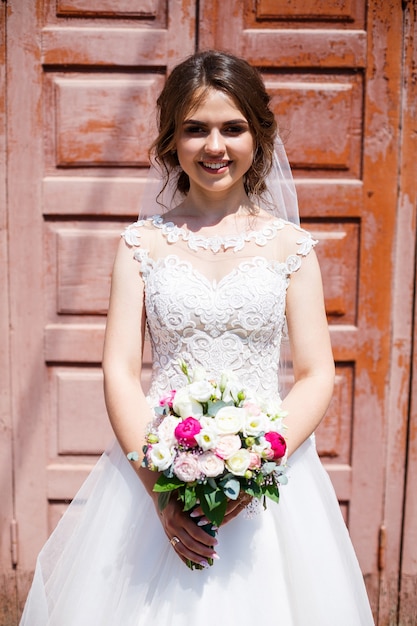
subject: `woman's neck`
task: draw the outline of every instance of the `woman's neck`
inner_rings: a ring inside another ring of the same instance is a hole
[[[229,190],[225,193],[206,193],[200,190],[195,191],[191,188],[184,201],[168,214],[173,218],[177,218],[195,222],[202,226],[207,226],[216,225],[230,217],[248,216],[257,212],[255,206],[250,200],[243,188],[235,190]]]

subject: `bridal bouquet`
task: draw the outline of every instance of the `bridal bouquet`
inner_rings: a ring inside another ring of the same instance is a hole
[[[162,472],[153,489],[159,493],[159,505],[161,509],[165,507],[172,492],[176,491],[185,511],[191,511],[199,505],[205,516],[215,527],[219,527],[225,515],[228,499],[236,500],[242,491],[255,499],[265,499],[265,495],[275,502],[279,502],[279,485],[287,482],[285,471],[286,442],[282,434],[284,430],[283,419],[286,415],[277,401],[270,401],[260,398],[244,387],[233,373],[223,372],[217,380],[209,379],[200,367],[190,371],[185,362],[181,361],[180,366],[187,379],[186,385],[161,397],[155,411],[155,418],[148,427],[142,465],[150,470]],[[128,453],[129,460],[139,460],[138,452]],[[213,534],[211,527],[205,529]]]

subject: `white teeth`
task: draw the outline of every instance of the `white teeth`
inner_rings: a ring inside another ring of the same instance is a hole
[[[203,161],[203,166],[210,169],[217,170],[228,165],[228,161],[224,161],[219,163],[208,162],[210,163],[204,162]]]

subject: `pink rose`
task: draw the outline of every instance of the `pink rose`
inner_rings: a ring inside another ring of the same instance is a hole
[[[253,470],[254,469],[259,469],[261,466],[261,459],[260,455],[254,452],[250,452],[250,460],[249,469]]]
[[[248,414],[254,416],[260,415],[261,411],[259,406],[252,402],[248,401],[246,401],[243,405],[247,413]]]
[[[175,436],[180,444],[190,447],[195,447],[197,444],[195,436],[201,431],[202,427],[199,421],[192,417],[188,417],[181,421],[176,427],[174,432]]]
[[[270,443],[273,454],[273,459],[277,460],[281,458],[285,455],[286,449],[286,442],[284,438],[281,434],[272,431],[265,434],[265,439]]]
[[[162,407],[167,405],[171,409],[173,405],[173,401],[176,393],[176,390],[170,390],[166,395],[161,397],[159,401],[159,405]]]
[[[180,452],[177,456],[175,460],[173,465],[174,473],[181,481],[187,482],[193,482],[201,477],[201,472],[199,466],[197,457],[193,454],[189,452]]]
[[[222,474],[224,470],[224,461],[211,451],[207,451],[198,457],[198,461],[199,467],[201,471],[205,476],[210,477],[214,477],[218,476]]]
[[[238,435],[229,434],[219,437],[215,450],[216,455],[223,459],[228,459],[238,451],[241,447],[241,441]]]

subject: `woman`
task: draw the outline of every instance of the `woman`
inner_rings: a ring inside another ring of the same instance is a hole
[[[159,134],[153,146],[154,158],[163,174],[162,191],[155,197],[164,215],[140,220],[126,229],[115,259],[103,361],[107,410],[118,442],[104,455],[40,555],[22,624],[62,626],[92,624],[119,626],[210,624],[217,619],[223,624],[251,624],[256,620],[286,626],[367,626],[373,623],[361,574],[329,480],[318,459],[313,434],[327,409],[333,389],[334,367],[324,306],[320,273],[311,236],[286,219],[296,220],[296,202],[268,97],[259,74],[244,61],[222,52],[205,52],[193,56],[175,68],[158,100]],[[278,398],[280,346],[287,323],[294,369],[294,384],[284,400],[289,483],[282,488],[280,501],[251,516],[244,514],[249,501],[242,496],[228,504],[224,521],[214,539],[201,526],[206,520],[198,507],[191,516],[174,496],[161,512],[153,488],[158,475],[142,466],[142,459],[130,451],[142,449],[157,400],[185,383],[178,361],[181,357],[215,377],[227,369],[264,398]],[[140,382],[146,325],[152,342],[153,362],[151,389],[146,397]],[[186,564],[197,564],[203,571],[192,571]]]

